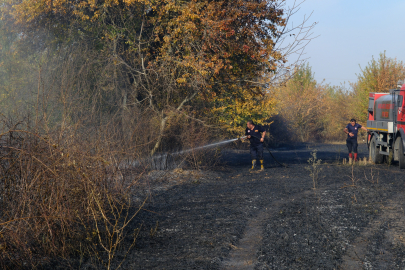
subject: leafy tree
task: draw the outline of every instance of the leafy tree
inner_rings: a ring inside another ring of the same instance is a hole
[[[220,125],[230,132],[241,135],[248,120],[253,120],[258,124],[264,125],[271,116],[275,114],[277,109],[276,107],[277,101],[275,97],[271,95],[268,90],[263,96],[256,96],[246,90],[244,96],[245,99],[236,99],[231,97],[214,99],[214,101],[210,103],[209,112]]]
[[[320,119],[321,115],[325,112],[326,105],[325,102],[325,92],[323,87],[319,86],[314,78],[312,70],[310,66],[307,64],[298,67],[291,79],[282,87],[277,90],[277,98],[279,101],[279,110],[282,117],[286,119],[288,123],[290,133],[296,136],[296,139],[303,142],[312,140],[319,139],[322,131],[324,128]]]
[[[286,62],[283,56],[276,48],[276,42],[283,33],[280,29],[285,25],[284,11],[276,0],[244,1],[208,1],[204,0],[184,1],[147,1],[142,0],[114,1],[73,1],[69,0],[51,1],[25,1],[3,0],[3,16],[12,17],[27,41],[33,42],[41,38],[37,29],[48,29],[53,38],[48,42],[39,42],[39,50],[61,49],[79,42],[88,46],[98,54],[98,63],[90,59],[84,66],[103,70],[103,78],[93,77],[95,83],[92,90],[82,93],[90,97],[104,97],[105,103],[101,106],[107,106],[110,101],[120,105],[112,107],[124,114],[131,108],[147,109],[154,113],[154,117],[160,122],[157,140],[152,152],[158,150],[168,120],[183,109],[184,105],[198,99],[216,103],[218,99],[235,99],[246,107],[245,98],[255,98],[264,94],[263,86],[257,81],[267,72],[276,72],[279,63]],[[117,98],[107,98],[111,92],[105,89],[114,89]]]
[[[324,93],[324,112],[319,115],[319,120],[320,124],[323,128],[320,134],[322,139],[329,140],[344,140],[346,134],[342,131],[345,126],[352,117],[351,112],[350,104],[352,103],[352,92],[347,90],[342,86],[319,85],[318,87],[320,87]]]

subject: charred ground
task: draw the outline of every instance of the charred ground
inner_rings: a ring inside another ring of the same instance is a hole
[[[280,149],[274,152],[275,156],[290,168],[279,167],[266,153],[266,171],[249,173],[250,156],[246,150],[230,150],[223,156],[226,166],[221,169],[200,172],[178,171],[162,175],[162,183],[151,186],[153,197],[134,222],[132,229],[141,228],[136,244],[125,260],[123,269],[403,269],[405,262],[404,172],[395,165],[342,165],[341,159],[346,156],[345,145],[320,144]],[[307,161],[315,149],[318,158],[322,160],[315,190]],[[367,145],[360,145],[360,157],[367,156]],[[149,175],[156,178],[156,172]]]

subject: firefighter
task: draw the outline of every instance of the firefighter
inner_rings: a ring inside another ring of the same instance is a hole
[[[354,154],[354,161],[357,161],[357,146],[358,148],[357,138],[358,130],[361,129],[367,131],[367,128],[363,127],[359,124],[357,124],[355,119],[351,119],[349,124],[348,124],[344,130],[344,131],[348,136],[346,140],[346,144],[348,148],[349,154],[349,159],[353,159],[352,151]]]
[[[252,160],[252,168],[253,170],[256,166],[256,162],[258,158],[260,161],[261,166],[261,170],[264,170],[263,159],[263,144],[266,132],[262,126],[257,125],[251,120],[250,119],[247,123],[247,127],[245,133],[245,134],[250,141],[250,152]]]

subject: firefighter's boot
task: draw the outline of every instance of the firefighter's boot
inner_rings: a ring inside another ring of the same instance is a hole
[[[255,169],[256,165],[256,159],[253,159],[252,162],[252,166],[251,170]]]
[[[265,170],[264,169],[263,160],[260,160],[261,166],[261,171]]]
[[[359,154],[355,153],[354,154],[354,162],[357,162],[358,160],[357,155]]]

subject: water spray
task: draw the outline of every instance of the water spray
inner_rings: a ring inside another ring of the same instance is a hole
[[[240,137],[233,139],[231,139],[215,143],[214,143],[207,145],[193,148],[181,151],[174,153],[175,154],[182,154],[197,150],[199,150],[212,147],[217,146],[224,144],[226,144],[239,140],[246,138],[246,136],[242,136],[244,137]]]
[[[248,136],[243,136],[238,138],[232,139],[230,139],[206,145],[192,148],[172,153],[168,154],[155,155],[150,157],[139,160],[133,161],[132,160],[131,165],[134,166],[139,165],[141,162],[149,160],[152,162],[166,163],[162,167],[166,167],[168,162],[168,156],[174,156],[183,154],[198,150],[209,148],[226,144],[240,140],[244,139]]]
[[[187,153],[198,150],[200,150],[213,147],[222,145],[245,139],[247,138],[247,136],[243,136],[241,137],[235,138],[222,141],[206,145],[192,148],[176,152],[169,154],[172,156],[179,155]],[[286,165],[279,162],[271,152],[266,143],[264,141],[264,145],[266,149],[267,149],[271,156],[275,161],[275,162],[284,167],[288,168]],[[156,155],[158,156],[149,157],[153,160],[151,161],[160,160],[164,160],[164,162],[167,162],[167,155]],[[139,160],[132,163],[133,165],[138,164],[142,161],[140,160]],[[257,138],[260,139],[259,137],[251,135],[252,136]]]
[[[231,139],[203,146],[189,149],[174,153],[173,155],[180,154],[182,154],[197,150],[202,150],[200,149],[208,148],[224,144],[226,144],[239,140],[246,139],[247,137],[248,136],[244,136],[233,139]],[[265,142],[264,141],[264,145],[265,147],[268,151],[271,156],[275,161],[277,163],[281,166],[288,168],[288,166],[278,161],[272,153]],[[250,135],[259,139],[261,138],[256,136]]]

